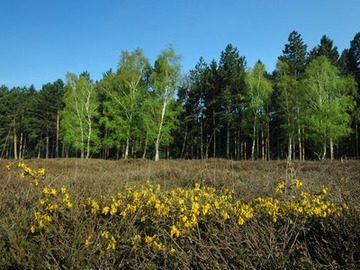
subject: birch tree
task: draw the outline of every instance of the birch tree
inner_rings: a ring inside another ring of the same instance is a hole
[[[153,124],[151,128],[155,131],[155,161],[160,160],[159,151],[161,143],[169,143],[170,139],[170,132],[174,125],[175,118],[174,113],[175,111],[171,109],[170,105],[175,103],[174,99],[176,88],[177,88],[180,76],[180,57],[175,52],[174,48],[170,46],[166,49],[162,51],[156,60],[153,71],[151,75],[151,83],[150,98],[148,101],[148,105],[153,116]]]
[[[299,82],[303,75],[306,66],[307,58],[307,46],[304,42],[300,34],[296,31],[292,31],[289,35],[288,39],[288,43],[284,46],[283,54],[277,59],[282,63],[286,63],[287,77],[289,83],[291,80],[292,87],[287,89],[288,93],[293,97],[297,96]],[[298,125],[297,128],[298,145],[299,153],[299,160],[304,159],[304,152],[303,137],[303,129],[300,125],[300,121],[296,121]],[[291,133],[287,133],[292,137],[288,137],[288,159],[292,159],[292,154],[295,160],[295,140],[296,136],[291,129]],[[297,110],[297,114],[290,116],[295,118],[296,120],[300,120],[299,119],[300,108],[296,107],[293,109]]]
[[[67,82],[64,98],[65,107],[64,108],[61,115],[61,131],[64,142],[68,145],[79,151],[82,158],[89,158],[92,151],[95,151],[98,143],[98,132],[95,119],[98,114],[97,110],[99,105],[93,83],[90,80],[88,73],[84,73],[78,77],[78,76],[72,73],[66,74]]]
[[[143,54],[142,50],[137,49],[133,52],[123,51],[119,63],[117,72],[114,75],[110,74],[99,84],[101,89],[105,96],[104,108],[105,112],[103,120],[106,126],[113,135],[113,139],[118,141],[112,144],[119,146],[121,141],[124,141],[125,145],[124,154],[124,159],[127,159],[129,155],[130,143],[131,138],[135,138],[136,130],[142,129],[139,126],[142,122],[140,118],[142,104],[146,98],[146,91],[150,67],[148,60]]]
[[[311,62],[305,71],[305,77],[302,82],[303,92],[307,106],[307,110],[303,111],[308,131],[308,136],[314,144],[314,151],[321,160],[327,156],[327,149],[330,149],[330,159],[334,159],[334,143],[340,139],[349,135],[351,131],[350,125],[351,121],[350,113],[354,108],[355,104],[353,96],[356,89],[356,84],[354,78],[350,77],[340,77],[337,68],[331,64],[329,60],[324,56],[320,56]]]
[[[290,74],[289,67],[287,63],[281,60],[278,60],[275,73],[275,89],[276,93],[275,95],[276,99],[275,101],[277,106],[276,111],[276,116],[280,123],[280,129],[282,130],[284,138],[287,142],[287,159],[290,160],[292,159],[293,147],[295,144],[295,139],[300,127],[301,121],[300,117],[299,112],[303,103],[300,93],[299,86],[299,81],[295,79],[295,77]],[[302,160],[304,157],[304,153],[300,155]],[[299,136],[299,144],[301,143],[301,139]],[[300,151],[304,147],[299,147]]]
[[[252,138],[251,159],[254,160],[255,158],[255,145],[257,138],[257,133],[258,129],[263,127],[266,122],[267,116],[266,107],[270,99],[271,94],[272,90],[272,85],[270,81],[266,77],[266,72],[265,67],[259,60],[255,65],[254,69],[249,68],[245,76],[245,81],[247,88],[245,95],[245,99],[247,103],[247,109],[252,119]]]

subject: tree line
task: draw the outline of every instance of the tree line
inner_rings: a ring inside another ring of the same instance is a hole
[[[59,79],[55,82],[44,84],[39,91],[32,87],[14,87],[10,89],[3,84],[0,88],[0,145],[1,157],[18,159],[35,157],[42,158],[72,157],[113,159],[144,158],[158,159],[163,158],[178,158],[205,159],[209,158],[246,159],[332,159],[342,157],[359,158],[360,89],[360,32],[355,35],[348,48],[339,53],[332,40],[324,34],[317,46],[309,50],[298,32],[292,31],[273,72],[269,73],[260,59],[253,67],[247,67],[245,56],[241,56],[237,48],[229,43],[221,53],[219,61],[213,60],[208,64],[201,56],[195,67],[186,74],[181,74],[181,59],[172,46],[162,50],[152,66],[140,48],[133,51],[122,51],[116,71],[110,70],[104,73],[102,79],[94,82],[87,71],[80,74],[67,73],[65,82]]]

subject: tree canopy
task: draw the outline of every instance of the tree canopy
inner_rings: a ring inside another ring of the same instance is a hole
[[[94,157],[108,159],[148,158],[158,160],[162,158],[188,158],[197,159],[216,158],[239,159],[317,159],[347,157],[359,158],[360,148],[360,33],[355,34],[348,47],[341,52],[327,34],[321,37],[318,44],[309,51],[300,33],[292,30],[281,54],[277,59],[276,69],[270,73],[260,60],[252,67],[247,67],[246,57],[232,44],[227,44],[217,60],[213,59],[208,64],[202,56],[192,70],[184,73],[181,68],[181,58],[171,45],[161,51],[152,64],[139,48],[132,51],[123,50],[119,56],[117,69],[104,72],[101,80],[94,82],[87,71],[80,74],[67,73],[65,84],[61,79],[44,84],[40,90],[31,87],[14,87],[10,89],[4,85],[0,86],[0,142],[1,158],[15,158]]]

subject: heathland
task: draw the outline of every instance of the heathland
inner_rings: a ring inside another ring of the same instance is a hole
[[[100,269],[104,268],[127,269],[314,269],[355,269],[360,266],[360,162],[351,160],[335,161],[235,161],[218,159],[200,160],[126,160],[119,161],[88,159],[32,159],[19,162],[0,159],[0,216],[0,269]]]

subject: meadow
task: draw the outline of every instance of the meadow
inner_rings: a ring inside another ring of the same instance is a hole
[[[0,160],[0,255],[0,269],[232,269],[359,269],[360,262],[360,161],[315,161],[235,161],[218,159],[202,160],[161,160],[157,162],[146,160],[127,160],[117,161],[89,159],[34,159],[21,161]]]

